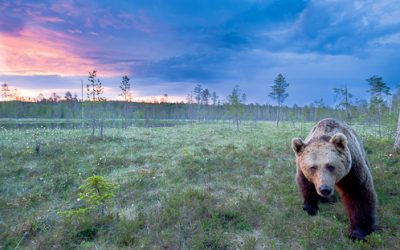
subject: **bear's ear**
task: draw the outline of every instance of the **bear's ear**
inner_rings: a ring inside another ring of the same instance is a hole
[[[291,145],[293,150],[296,154],[299,154],[304,150],[305,146],[304,142],[299,138],[293,138],[292,141]]]
[[[336,133],[330,140],[330,144],[331,143],[335,146],[342,149],[346,148],[348,142],[346,136],[344,134],[340,133]]]

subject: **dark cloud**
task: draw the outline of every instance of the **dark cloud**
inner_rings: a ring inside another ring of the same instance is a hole
[[[223,68],[228,56],[226,53],[215,53],[211,54],[186,54],[157,61],[150,61],[135,66],[136,74],[140,77],[154,77],[168,81],[211,81],[222,78],[227,77],[223,72],[222,68]]]
[[[309,1],[299,0],[289,0],[285,1],[256,1],[249,5],[243,10],[238,12],[231,18],[226,22],[226,27],[230,28],[234,27],[245,30],[249,29],[253,31],[256,29],[275,29],[280,28],[282,24],[296,20],[301,13],[307,8]]]
[[[351,3],[343,1],[333,2],[327,3],[323,1],[319,1],[308,5],[299,18],[289,26],[284,28],[281,34],[277,34],[282,38],[275,39],[268,37],[269,41],[264,41],[267,48],[272,48],[284,51],[293,51],[303,53],[317,53],[335,55],[344,55],[365,56],[365,52],[369,49],[372,40],[376,39],[383,36],[399,32],[400,30],[400,22],[396,22],[388,25],[384,25],[380,23],[382,16],[373,13],[373,8],[357,9]]]

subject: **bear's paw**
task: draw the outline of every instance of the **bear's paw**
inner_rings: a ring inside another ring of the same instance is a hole
[[[318,208],[308,204],[303,204],[303,210],[305,210],[309,215],[314,216],[318,213],[317,212]]]

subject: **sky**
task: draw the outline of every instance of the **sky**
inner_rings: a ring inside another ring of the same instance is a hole
[[[41,93],[48,96],[52,91],[62,95],[67,91],[80,93],[81,81],[86,85],[88,72],[96,69],[105,89],[105,98],[118,99],[119,87],[123,75],[128,75],[131,79],[133,94],[136,100],[168,94],[170,102],[184,100],[197,83],[214,92],[223,100],[237,84],[247,96],[247,102],[273,105],[274,101],[268,97],[275,78],[281,72],[289,83],[287,105],[305,105],[322,98],[327,105],[333,105],[333,88],[346,86],[355,97],[360,99],[368,97],[368,84],[365,79],[378,74],[393,90],[400,82],[400,0],[377,1],[319,0],[312,1],[294,0],[267,1],[257,0],[162,0],[106,1],[51,0],[47,1],[15,0],[0,0],[0,83],[5,82],[13,88],[17,87],[21,95],[34,97]]]

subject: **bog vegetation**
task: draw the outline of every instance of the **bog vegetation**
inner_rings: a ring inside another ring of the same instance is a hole
[[[171,126],[166,126],[114,128],[108,127],[103,137],[91,136],[91,128],[77,129],[45,128],[1,128],[0,136],[0,247],[7,249],[26,248],[46,249],[50,248],[109,249],[121,248],[142,249],[395,249],[400,243],[400,217],[398,209],[400,205],[399,174],[400,156],[392,150],[395,131],[395,122],[384,124],[381,136],[376,132],[378,127],[352,124],[363,140],[370,160],[378,198],[378,215],[379,231],[369,236],[365,242],[353,242],[348,239],[348,222],[340,202],[322,205],[320,212],[316,217],[307,216],[301,208],[301,199],[294,179],[295,171],[294,156],[290,148],[290,138],[298,136],[305,137],[313,123],[301,123],[281,122],[279,128],[273,122],[250,122],[242,123],[238,132],[236,124],[219,122],[193,122]]]
[[[54,92],[49,99],[40,96],[35,100],[20,99],[4,82],[0,90],[4,102],[0,102],[0,248],[11,249],[117,249],[332,249],[394,249],[400,244],[400,202],[399,177],[400,155],[393,148],[393,143],[400,150],[400,118],[396,137],[396,122],[399,114],[400,92],[398,88],[393,94],[380,77],[374,76],[366,80],[370,86],[369,99],[355,100],[346,86],[333,89],[337,106],[327,106],[321,98],[301,107],[285,105],[289,84],[281,73],[276,79],[269,95],[277,105],[246,104],[246,96],[237,85],[225,99],[197,84],[185,103],[168,103],[168,94],[159,102],[132,102],[131,82],[128,76],[123,77],[120,88],[123,101],[106,101],[103,96],[104,88],[96,71],[89,73],[85,100],[82,81],[81,99],[67,91],[63,99]],[[346,121],[361,135],[370,160],[378,198],[378,216],[379,230],[368,237],[365,242],[352,242],[348,237],[348,222],[340,202],[323,205],[318,216],[310,217],[301,210],[301,200],[294,178],[296,169],[290,143],[292,137],[305,137],[314,122],[328,117]]]

